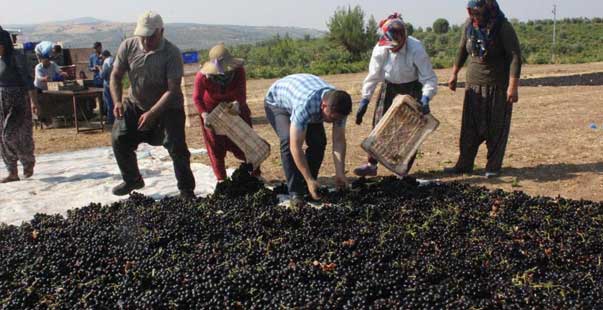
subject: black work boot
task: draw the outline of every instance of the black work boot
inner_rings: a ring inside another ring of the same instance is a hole
[[[181,190],[180,193],[179,198],[184,201],[191,201],[195,199],[196,197],[196,196],[193,190]]]
[[[145,185],[144,181],[141,176],[137,181],[131,183],[123,182],[116,186],[112,189],[112,193],[117,196],[122,196],[127,195],[132,191],[134,190],[143,188]]]

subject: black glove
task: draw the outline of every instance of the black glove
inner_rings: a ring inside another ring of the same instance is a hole
[[[356,114],[356,124],[359,125],[362,123],[362,119],[367,110],[369,102],[369,100],[367,99],[362,99],[358,110]]]

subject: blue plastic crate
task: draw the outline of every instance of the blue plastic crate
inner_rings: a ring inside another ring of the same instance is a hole
[[[34,47],[40,42],[25,42],[23,45],[23,49],[26,51],[32,51],[36,48]]]
[[[183,53],[182,54],[183,58],[183,62],[186,64],[197,63],[199,62],[198,57],[198,52],[185,52]]]

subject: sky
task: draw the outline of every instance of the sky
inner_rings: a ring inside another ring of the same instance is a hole
[[[144,1],[116,0],[91,1],[81,0],[63,0],[59,1],[39,0],[28,0],[26,5],[19,6],[17,1],[6,0],[12,3],[0,10],[0,25],[13,24],[28,24],[71,19],[82,17],[92,17],[104,20],[120,22],[135,22],[138,15],[147,10],[154,10],[162,15],[166,23],[177,22],[187,22],[207,24],[222,24],[260,26],[287,26],[302,27],[326,30],[326,24],[329,18],[338,7],[361,5],[367,16],[373,15],[378,21],[395,11],[402,13],[405,20],[416,26],[430,26],[436,18],[445,18],[453,24],[461,24],[466,17],[465,0],[421,0],[417,1],[399,0],[362,0],[356,1],[334,0],[228,0],[224,1],[190,0],[148,0]],[[559,17],[603,17],[603,1],[599,0],[499,0],[500,6],[508,17],[523,20],[552,18],[552,6],[557,3]]]

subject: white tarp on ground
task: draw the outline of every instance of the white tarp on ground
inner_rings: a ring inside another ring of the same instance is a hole
[[[38,156],[34,176],[30,179],[0,185],[0,223],[19,225],[24,221],[30,221],[36,213],[54,214],[59,213],[65,215],[67,210],[86,206],[92,202],[106,204],[125,199],[111,194],[111,188],[121,182],[121,176],[113,155],[111,148],[96,148],[74,152],[49,154]],[[146,187],[137,191],[156,199],[166,196],[174,196],[178,194],[172,162],[166,150],[162,147],[152,147],[141,143],[137,153],[141,173],[145,181]],[[196,182],[195,194],[204,196],[213,192],[216,180],[210,167],[200,164],[191,164]],[[6,177],[6,170],[1,167],[0,172],[0,178]],[[190,150],[194,154],[204,154],[206,150]],[[19,167],[20,174],[23,167]]]

